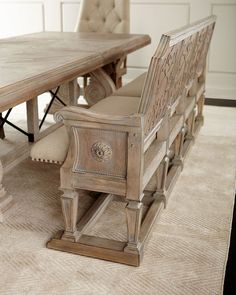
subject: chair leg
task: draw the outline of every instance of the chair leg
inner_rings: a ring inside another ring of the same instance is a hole
[[[72,190],[67,189],[69,190],[64,190],[64,193],[61,198],[63,217],[64,215],[65,230],[62,239],[65,240],[76,242],[76,238],[77,230],[76,226],[78,217],[78,193],[75,191],[71,189]]]
[[[124,250],[126,252],[134,253],[136,254],[140,252],[139,234],[140,232],[142,213],[142,203],[138,201],[129,201],[128,205],[126,206],[127,226],[127,245]]]

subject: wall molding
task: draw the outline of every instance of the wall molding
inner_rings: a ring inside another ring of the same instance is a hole
[[[230,17],[230,23],[233,16],[230,9],[236,7],[236,0],[153,0],[130,0],[132,13],[134,18],[131,22],[133,31],[147,33],[153,38],[153,43],[150,47],[137,52],[133,55],[128,57],[128,73],[125,80],[129,81],[147,70],[151,56],[156,47],[160,33],[163,33],[171,27],[171,29],[177,26],[178,24],[183,25],[204,17],[214,12],[222,17],[220,24],[225,27],[224,21],[229,13]],[[81,3],[81,0],[0,0],[1,15],[6,17],[1,23],[3,24],[2,31],[4,36],[8,34],[7,23],[9,20],[9,29],[14,23],[14,19],[9,18],[8,20],[4,13],[5,5],[23,4],[27,6],[26,10],[21,10],[23,15],[20,15],[18,20],[17,10],[11,13],[16,19],[16,23],[19,27],[16,27],[16,33],[20,34],[20,24],[22,17],[25,19],[22,23],[22,30],[27,31],[27,17],[31,10],[31,5],[41,5],[37,8],[32,7],[32,26],[35,30],[64,31],[70,30],[73,31],[76,13],[74,8]],[[235,44],[233,40],[229,39],[221,48],[220,43],[220,33],[209,52],[207,68],[208,70],[207,74],[208,78],[206,88],[207,96],[211,98],[223,98],[232,99],[236,98],[236,73],[234,65],[229,63]],[[232,45],[229,52],[230,56],[227,57],[227,49],[226,44]],[[217,58],[226,55],[225,63]],[[234,27],[232,31],[228,32],[229,36],[233,36],[234,32]],[[216,45],[218,51],[210,53]],[[146,19],[145,23],[140,23],[140,19]],[[220,32],[225,32],[222,28]],[[144,15],[145,8],[147,13]],[[225,10],[224,7],[230,8]],[[5,11],[9,11],[8,7]],[[156,13],[159,17],[155,17]]]
[[[4,0],[5,1],[0,0],[0,8],[2,4],[3,5],[28,5],[26,6],[35,5],[40,5],[41,13],[41,21],[42,31],[45,31],[45,0],[40,0],[42,1],[36,0],[35,1],[33,0],[28,1],[24,0],[12,0],[8,1]]]
[[[225,75],[229,74],[232,75],[236,75],[236,72],[230,71],[211,70],[210,67],[210,60],[208,59],[209,60],[207,69],[208,73],[221,74]],[[226,3],[220,2],[222,3],[211,3],[211,15],[214,15],[214,7],[220,6],[222,7],[235,6],[236,8],[236,2],[234,3]],[[211,47],[210,47],[208,56],[210,56],[211,52]]]

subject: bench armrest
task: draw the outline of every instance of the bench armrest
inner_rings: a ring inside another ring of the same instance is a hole
[[[143,117],[141,114],[135,114],[122,116],[118,115],[108,115],[101,113],[97,113],[91,110],[88,110],[83,108],[72,106],[68,107],[66,107],[55,113],[54,117],[57,122],[61,122],[62,121],[67,125],[66,121],[78,121],[91,123],[115,125],[118,125],[130,127],[142,127]]]

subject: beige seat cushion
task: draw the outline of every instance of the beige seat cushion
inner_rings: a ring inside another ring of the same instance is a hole
[[[111,96],[106,98],[100,101],[90,108],[90,110],[94,111],[94,112],[103,114],[112,115],[130,115],[138,112],[139,102],[140,101],[139,97],[116,96]]]
[[[34,144],[31,150],[30,157],[31,155],[32,160],[54,163],[63,163],[65,159],[68,150],[69,144],[69,140],[65,126],[62,126]]]
[[[31,157],[33,160],[45,162],[58,163],[60,164],[63,163],[66,157],[69,145],[69,141],[65,126],[62,126],[47,136],[40,140],[34,144],[31,150]],[[125,97],[111,96],[102,100],[89,109],[93,111],[99,113],[113,115],[131,115],[129,114],[137,113],[139,105],[139,98],[135,97]]]
[[[135,79],[129,83],[125,85],[116,91],[111,95],[115,96],[128,96],[141,97],[143,87],[146,77],[147,73],[143,73]]]

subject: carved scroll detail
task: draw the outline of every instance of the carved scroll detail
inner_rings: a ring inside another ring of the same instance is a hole
[[[116,89],[115,85],[113,81],[109,75],[102,69],[97,69],[89,74],[90,76],[90,82],[88,86],[84,88],[84,96],[86,100],[90,106],[93,105],[102,99],[111,95]]]
[[[91,152],[93,157],[96,161],[103,162],[110,160],[112,157],[112,149],[110,145],[101,142],[97,142],[93,144],[91,148]]]

